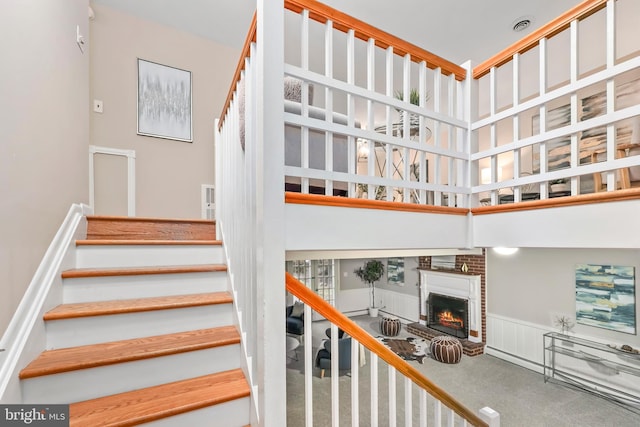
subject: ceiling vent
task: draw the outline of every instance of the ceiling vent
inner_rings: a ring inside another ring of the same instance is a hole
[[[520,32],[530,27],[533,22],[533,18],[529,16],[524,16],[517,19],[512,23],[512,27],[513,31],[518,32]]]

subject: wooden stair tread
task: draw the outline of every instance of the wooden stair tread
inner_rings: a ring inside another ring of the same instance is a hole
[[[211,272],[222,272],[227,271],[227,266],[222,264],[204,264],[200,265],[188,265],[166,266],[132,267],[122,268],[123,267],[100,268],[84,268],[67,270],[62,272],[61,276],[63,279],[70,278],[98,277],[119,276],[149,275],[158,274],[175,274],[188,273]]]
[[[136,216],[136,217],[112,215],[87,215],[86,217],[88,221],[104,220],[109,221],[145,222],[170,223],[200,223],[212,225],[215,225],[216,221],[215,220],[211,220],[199,218],[175,218],[153,217],[142,217]]]
[[[106,315],[119,314],[158,310],[230,303],[233,301],[230,292],[221,292],[203,293],[197,294],[131,299],[63,304],[56,307],[44,314],[44,321]]]
[[[140,360],[198,350],[240,343],[240,337],[235,325],[212,328],[132,339],[89,345],[44,351],[20,372],[20,379],[24,379],[90,368]]]
[[[223,243],[219,240],[165,240],[151,239],[147,240],[141,239],[130,240],[124,239],[81,239],[76,241],[76,246],[80,246],[115,245],[123,245],[138,246],[145,245],[152,246],[175,245],[204,245],[219,246]]]
[[[70,427],[93,427],[98,425],[113,427],[131,426],[164,418],[245,397],[250,396],[250,389],[241,369],[237,369],[195,378],[109,396],[70,404]]]
[[[108,216],[87,216],[87,239],[109,240],[114,239],[137,240],[204,240],[216,238],[215,222],[211,220],[195,219],[183,219],[136,217]]]

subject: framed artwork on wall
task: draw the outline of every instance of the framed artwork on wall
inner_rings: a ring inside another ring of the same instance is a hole
[[[141,135],[192,142],[192,79],[191,72],[141,59],[138,60],[137,133]]]
[[[626,266],[579,264],[575,268],[576,294],[576,320],[578,324],[588,325],[630,334],[636,334],[635,274],[634,267]]]
[[[387,262],[388,283],[397,285],[404,286],[404,271],[405,273],[404,264],[404,258],[389,258]]]

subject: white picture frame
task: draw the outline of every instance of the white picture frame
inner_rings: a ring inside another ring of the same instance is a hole
[[[137,119],[137,131],[139,135],[176,140],[193,143],[192,111],[192,77],[191,72],[138,58],[137,63],[138,72]]]

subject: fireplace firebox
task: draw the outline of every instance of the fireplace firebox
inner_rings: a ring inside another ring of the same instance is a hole
[[[427,326],[432,329],[451,335],[458,338],[466,339],[469,333],[468,324],[468,300],[435,293],[431,292],[427,300]]]

